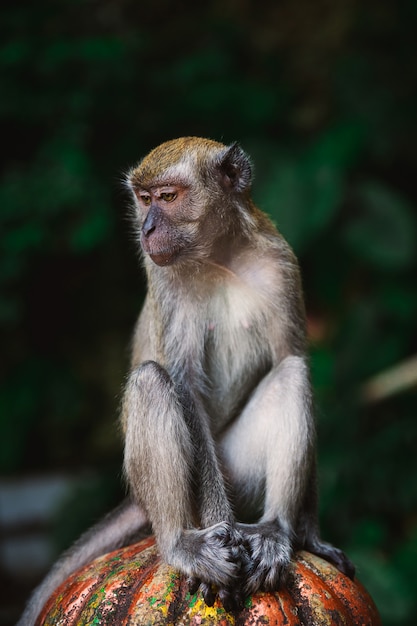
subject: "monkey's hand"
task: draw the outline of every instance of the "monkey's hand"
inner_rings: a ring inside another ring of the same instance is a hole
[[[246,569],[249,556],[246,547],[242,534],[231,523],[222,522],[205,529],[186,531],[183,536],[183,547],[194,553],[194,565],[193,570],[188,577],[188,582],[190,593],[195,593],[199,587],[207,605],[212,607],[217,595],[228,613],[242,607],[245,596],[242,581],[242,573]]]
[[[245,595],[255,594],[258,590],[272,591],[276,590],[285,583],[288,569],[292,554],[292,547],[290,537],[281,527],[278,522],[262,522],[258,524],[237,524],[238,530],[243,534],[245,544],[249,553],[249,558],[246,563],[243,573]]]

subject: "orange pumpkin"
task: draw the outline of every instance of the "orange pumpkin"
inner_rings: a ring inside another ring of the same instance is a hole
[[[95,560],[69,577],[55,592],[47,602],[37,622],[37,626],[138,625],[183,625],[202,626],[283,625],[289,626],[380,625],[381,621],[374,603],[364,588],[357,580],[353,582],[324,560],[304,551],[298,552],[293,559],[289,581],[286,587],[274,593],[258,593],[247,600],[245,608],[235,615],[226,612],[218,600],[212,608],[205,604],[200,593],[190,595],[183,577],[177,571],[161,562],[156,549],[154,538],[150,537],[134,545],[114,551]]]

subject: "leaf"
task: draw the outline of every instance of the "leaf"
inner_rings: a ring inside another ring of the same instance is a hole
[[[269,212],[281,231],[295,249],[298,250],[302,244],[304,233],[305,205],[303,197],[303,193],[297,164],[289,159],[282,161],[277,159],[272,165],[270,174],[267,180],[264,181],[260,196],[261,198],[261,205]]]
[[[412,207],[405,198],[378,181],[370,181],[358,187],[355,194],[359,205],[360,213],[350,221],[343,235],[346,245],[356,257],[378,268],[394,270],[404,269],[410,266],[415,257],[416,235],[416,222]]]
[[[78,253],[88,251],[100,244],[109,235],[111,228],[111,221],[109,213],[110,212],[103,210],[88,214],[86,217],[73,231],[70,242],[73,249]]]
[[[387,623],[400,624],[411,612],[414,602],[412,585],[409,579],[406,579],[402,572],[383,559],[378,550],[366,547],[349,550],[349,555],[357,567],[358,577],[371,594],[377,606]]]
[[[28,252],[30,250],[36,250],[41,248],[45,241],[46,231],[43,225],[29,222],[26,223],[22,222],[16,227],[10,230],[4,235],[3,240],[4,248],[7,254],[14,256]]]
[[[262,194],[264,207],[270,214],[283,234],[298,253],[302,252],[327,226],[338,210],[342,196],[344,183],[342,173],[338,169],[318,164],[313,168],[310,162],[306,163],[302,160],[288,158],[284,161],[276,160],[271,169],[271,175],[263,184]]]
[[[342,124],[325,132],[300,156],[278,155],[270,161],[269,172],[263,182],[263,203],[278,225],[281,231],[298,253],[303,251],[316,240],[319,235],[327,228],[339,210],[344,196],[346,173],[362,147],[362,133],[360,127],[349,124]]]
[[[361,125],[345,122],[332,127],[320,135],[317,140],[313,143],[306,156],[309,161],[317,167],[324,166],[346,170],[355,163],[364,143],[364,133]]]

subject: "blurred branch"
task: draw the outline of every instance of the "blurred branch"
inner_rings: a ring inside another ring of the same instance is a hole
[[[365,404],[375,403],[417,385],[417,355],[416,355],[377,375],[364,384],[361,390],[361,398]]]

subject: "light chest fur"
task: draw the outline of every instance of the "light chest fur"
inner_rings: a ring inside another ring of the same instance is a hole
[[[261,307],[259,301],[261,297],[258,291],[245,284],[229,284],[221,286],[213,296],[208,309],[205,332],[203,368],[207,378],[208,388],[204,399],[215,429],[218,423],[226,423],[231,420],[247,400],[248,390],[252,390],[270,365],[271,360],[268,339],[264,330],[266,326],[266,318],[269,314],[268,307]],[[242,389],[246,394],[242,397]]]
[[[215,431],[233,419],[261,378],[271,366],[270,338],[266,331],[275,315],[278,325],[279,309],[277,302],[279,287],[279,274],[267,264],[260,262],[258,267],[252,266],[246,273],[243,263],[238,276],[231,269],[217,268],[214,276],[196,276],[177,294],[182,304],[171,302],[169,307],[170,326],[171,330],[165,352],[175,356],[175,361],[167,366],[173,376],[187,364],[191,382],[198,379],[200,386],[198,391],[202,397]],[[202,296],[201,283],[204,279],[205,285]],[[193,287],[198,282],[200,286],[199,291]]]

